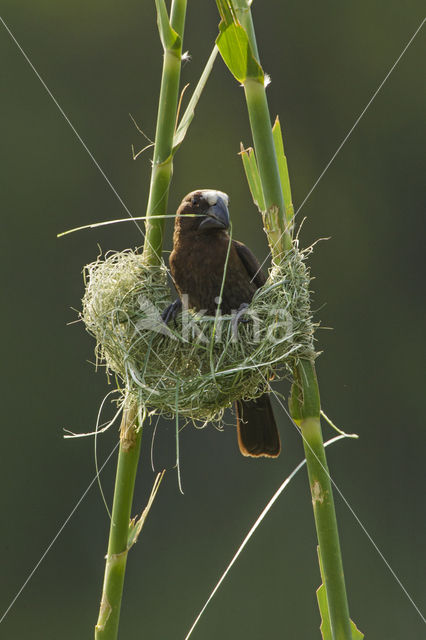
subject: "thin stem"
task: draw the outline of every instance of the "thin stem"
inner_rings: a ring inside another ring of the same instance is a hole
[[[166,214],[168,201],[169,188],[172,176],[173,166],[173,136],[175,131],[179,90],[182,48],[182,44],[177,48],[165,48],[158,111],[149,197],[147,207],[146,237],[143,254],[146,261],[151,264],[160,264],[164,231],[164,219],[155,216]],[[170,17],[171,26],[181,37],[181,44],[184,27],[187,0],[173,0]]]
[[[322,437],[320,422],[320,400],[319,389],[313,360],[302,360],[295,369],[294,374],[295,381],[290,402],[290,410],[293,418],[301,430],[304,444],[318,540],[324,568],[325,584],[328,601],[333,640],[351,640],[350,622],[337,525],[331,485]],[[270,226],[265,225],[274,260],[279,260],[280,256],[291,246],[291,236],[286,230],[285,210],[278,167],[273,140],[268,104],[264,86],[257,79],[247,79],[244,84],[246,98],[255,151],[260,173],[267,211],[274,207],[278,207],[278,221],[272,219]],[[245,28],[253,51],[260,63],[249,3],[247,0],[234,0],[239,20]]]
[[[348,603],[346,597],[344,576],[335,510],[332,491],[324,448],[320,420],[316,418],[308,418],[301,421],[300,426],[302,432],[314,513],[317,535],[322,558],[328,605],[333,636],[337,640],[345,640],[351,637]]]
[[[248,78],[244,84],[244,88],[256,155],[263,191],[266,211],[263,215],[265,227],[268,233],[268,238],[274,262],[279,263],[283,252],[291,248],[292,238],[286,229],[285,216],[285,208],[273,138],[268,106],[265,89],[263,85],[256,80]]]
[[[331,482],[324,448],[319,415],[320,403],[318,386],[314,364],[307,360],[302,360],[297,372],[302,389],[303,399],[299,409],[294,412],[302,434],[309,479],[316,528],[323,566],[333,640],[350,640],[352,636],[350,625],[343,567]]]
[[[125,408],[121,428],[120,444],[108,548],[101,603],[98,621],[95,630],[95,640],[117,640],[119,620],[129,543],[129,526],[136,474],[139,458],[143,424],[137,425],[136,409],[133,405]],[[179,47],[165,48],[152,171],[147,210],[146,234],[143,253],[143,258],[146,263],[154,266],[160,263],[163,239],[164,217],[156,219],[157,215],[165,215],[167,208],[168,195],[172,172],[172,149],[179,92],[183,32],[185,20],[187,0],[173,0],[170,12],[170,24],[179,37]]]
[[[278,253],[282,244],[287,251],[291,246],[291,238],[285,227],[285,208],[278,167],[266,94],[264,85],[254,79],[248,78],[244,83],[245,94],[256,155],[264,194],[266,211],[276,215],[278,236],[273,239],[272,248],[273,254]]]
[[[117,638],[126,564],[129,547],[128,546],[129,526],[136,474],[141,444],[142,428],[137,429],[136,409],[134,405],[124,410],[120,431],[120,447],[118,460],[111,523],[101,604],[98,621],[95,630],[95,640],[112,640]]]
[[[256,79],[247,78],[244,84],[245,94],[255,151],[265,199],[266,212],[264,216],[265,226],[268,231],[268,239],[270,244],[273,260],[279,262],[281,253],[291,248],[292,240],[286,221],[285,206],[274,142],[265,85]],[[235,5],[238,18],[245,29],[254,55],[260,65],[260,60],[250,6],[247,0],[236,0]]]

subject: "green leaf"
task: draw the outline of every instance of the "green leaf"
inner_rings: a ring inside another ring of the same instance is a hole
[[[160,37],[164,50],[180,51],[181,47],[181,39],[178,33],[171,26],[165,2],[165,0],[155,0],[157,15],[157,21]]]
[[[289,408],[292,418],[297,425],[300,426],[300,422],[303,418],[302,410],[301,389],[300,381],[298,378],[298,371],[299,370],[295,369],[295,377],[294,381],[291,386],[291,389],[288,401]]]
[[[325,586],[323,583],[316,591],[317,598],[318,604],[321,616],[321,624],[320,629],[323,640],[332,640],[331,628],[329,615],[328,604]]]
[[[219,25],[219,35],[216,42],[222,57],[231,72],[240,83],[244,83],[248,77],[264,84],[264,73],[259,63],[253,54],[247,33],[238,20],[231,0],[217,0],[218,9],[222,19]]]
[[[322,621],[321,622],[320,630],[322,635],[322,640],[333,640],[331,629],[328,601],[324,581],[324,576],[320,550],[318,546],[318,553],[321,575],[323,583],[317,590],[316,594]],[[354,622],[350,619],[350,623],[352,635],[352,640],[361,640],[364,638],[364,634],[360,631],[359,631]]]
[[[130,520],[129,525],[127,544],[127,550],[129,550],[137,541],[146,519],[154,501],[160,485],[165,473],[165,469],[162,472],[157,474],[147,504],[139,518],[136,517]]]
[[[245,149],[242,142],[240,146],[241,150],[240,153],[249,187],[254,203],[262,213],[266,210],[263,191],[259,172],[254,150],[253,148]]]
[[[239,11],[249,11],[253,0],[234,0],[233,4],[236,11],[237,14],[238,12]]]
[[[183,141],[194,116],[196,106],[203,91],[209,76],[218,53],[218,49],[215,45],[191,98],[175,132],[173,140],[173,154]]]
[[[285,208],[286,219],[287,223],[291,223],[294,216],[294,209],[292,201],[291,189],[286,156],[285,156],[283,140],[279,118],[277,115],[272,131],[280,178]]]
[[[364,634],[356,627],[355,623],[351,620],[350,621],[351,628],[352,634],[352,640],[361,640],[364,638]]]

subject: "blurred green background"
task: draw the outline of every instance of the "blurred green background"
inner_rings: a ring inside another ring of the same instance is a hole
[[[425,32],[423,28],[298,216],[307,218],[300,237],[305,246],[321,236],[332,238],[318,245],[312,258],[314,305],[325,329],[318,332],[318,370],[324,410],[347,431],[360,433],[360,440],[339,442],[328,453],[333,479],[418,606],[425,603],[424,452],[424,284],[422,271],[425,239],[423,192],[426,97],[424,91]],[[93,366],[93,341],[75,321],[83,291],[81,268],[96,257],[99,249],[122,249],[142,243],[132,222],[55,239],[57,232],[90,222],[126,217],[126,213],[3,26],[0,24],[2,251],[3,454],[1,467],[1,616],[95,474],[92,439],[64,440],[62,428],[91,431],[103,396],[111,388]],[[251,461],[239,456],[231,413],[224,431],[186,429],[181,436],[181,469],[185,495],[179,494],[174,463],[174,425],[162,422],[153,446],[156,467],[170,467],[138,545],[130,552],[119,638],[182,639],[260,509],[303,456],[299,434],[276,404],[285,449],[278,461]],[[2,0],[0,13],[130,210],[143,216],[150,174],[150,151],[134,163],[130,147],[141,148],[146,143],[127,116],[130,112],[148,135],[153,138],[162,59],[153,0],[70,2]],[[263,65],[273,80],[268,92],[272,114],[279,113],[284,130],[295,203],[298,207],[423,18],[423,2],[255,2],[253,10]],[[313,518],[306,474],[302,471],[273,508],[207,610],[192,638],[210,639],[319,638],[315,590],[320,581]],[[91,639],[99,602],[109,521],[95,484],[0,626],[1,639]],[[251,203],[238,154],[240,140],[251,143],[242,91],[218,59],[187,139],[177,156],[170,198],[171,214],[184,194],[197,187],[218,188],[230,193],[235,236],[245,242],[263,259],[268,251],[258,215]],[[424,623],[340,497],[335,495],[352,616],[369,639],[391,640],[424,638]],[[192,57],[183,67],[182,82],[194,86],[216,36],[218,18],[214,1],[189,2],[185,44]],[[145,433],[133,511],[144,507],[154,477],[150,463],[151,427]],[[114,428],[99,441],[101,462],[118,439]],[[110,501],[116,465],[111,460],[101,478]],[[165,249],[171,247],[170,226]]]

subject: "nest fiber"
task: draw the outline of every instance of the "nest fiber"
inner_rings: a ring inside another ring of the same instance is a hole
[[[241,322],[237,324],[231,315],[204,316],[189,310],[182,313],[166,327],[160,315],[172,300],[165,263],[155,267],[147,265],[138,251],[110,252],[84,269],[86,289],[83,301],[82,318],[88,331],[95,337],[97,361],[106,364],[107,372],[116,374],[144,411],[169,416],[178,414],[196,422],[220,422],[225,409],[238,399],[254,399],[266,391],[272,378],[288,376],[299,359],[314,356],[313,338],[314,328],[310,310],[309,291],[310,275],[304,260],[309,251],[301,252],[295,242],[280,264],[272,266],[266,284],[257,291]]]

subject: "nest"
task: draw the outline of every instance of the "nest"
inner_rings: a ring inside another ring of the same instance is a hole
[[[138,251],[112,252],[85,267],[84,273],[86,288],[81,315],[88,331],[95,337],[97,362],[105,363],[108,373],[115,373],[128,393],[133,395],[142,411],[171,417],[177,414],[199,424],[209,422],[220,423],[225,409],[238,399],[255,399],[267,391],[272,378],[289,377],[299,358],[314,358],[313,334],[315,326],[312,321],[309,296],[310,274],[305,262],[309,250],[302,252],[295,241],[280,264],[272,266],[266,284],[256,292],[241,322],[237,324],[231,315],[204,316],[187,309],[166,327],[160,315],[171,301],[167,267],[163,264],[154,267],[147,265]]]

